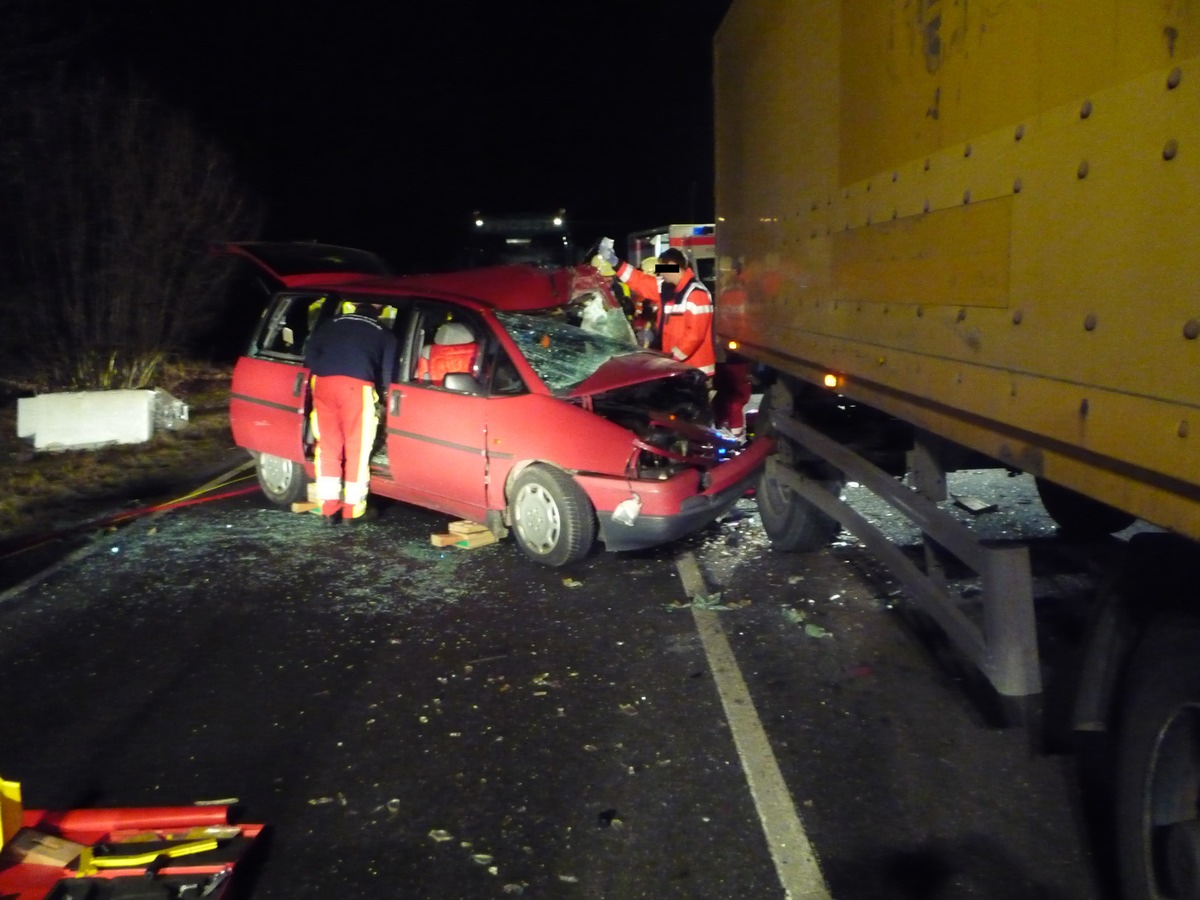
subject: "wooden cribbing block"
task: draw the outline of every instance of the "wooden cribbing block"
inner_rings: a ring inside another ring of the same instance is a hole
[[[451,533],[462,535],[471,535],[485,532],[490,533],[487,527],[481,524],[464,520],[450,522],[449,529]]]
[[[497,542],[498,538],[485,526],[465,521],[457,521],[450,524],[448,533],[431,533],[431,542],[433,546],[442,547],[450,546],[465,549],[471,549]]]

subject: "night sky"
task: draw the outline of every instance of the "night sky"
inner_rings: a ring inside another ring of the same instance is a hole
[[[248,0],[183,4],[149,0],[126,0],[107,26],[104,44],[112,62],[131,71],[221,139],[269,205],[264,239],[311,239],[375,249],[403,270],[435,264],[475,208],[496,213],[566,209],[578,243],[672,221],[710,220],[713,214],[711,39],[731,0],[655,0],[597,3],[557,0],[407,2]]]

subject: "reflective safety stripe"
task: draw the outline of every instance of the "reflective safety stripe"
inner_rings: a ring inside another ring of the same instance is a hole
[[[347,482],[344,487],[343,501],[349,505],[354,505],[365,501],[368,491],[368,484],[365,482]]]
[[[666,307],[667,315],[681,315],[686,312],[690,312],[697,315],[711,315],[714,307],[710,304],[704,305],[693,303],[690,301],[680,304],[671,304]]]
[[[317,499],[321,501],[338,501],[341,497],[341,478],[330,476],[318,476],[316,480],[316,489]]]

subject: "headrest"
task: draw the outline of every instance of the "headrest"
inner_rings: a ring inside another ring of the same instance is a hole
[[[434,341],[435,345],[459,345],[474,342],[474,336],[467,326],[458,322],[448,322],[440,325],[435,334]]]

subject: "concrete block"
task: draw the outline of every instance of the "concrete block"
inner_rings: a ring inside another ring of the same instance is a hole
[[[134,444],[150,440],[157,417],[163,419],[164,405],[169,410],[166,417],[175,421],[186,420],[186,405],[181,413],[178,408],[180,404],[164,392],[152,390],[114,390],[104,391],[46,394],[18,400],[17,436],[32,439],[36,450],[46,450],[96,447],[108,444]],[[161,395],[165,395],[170,402],[165,404]]]

